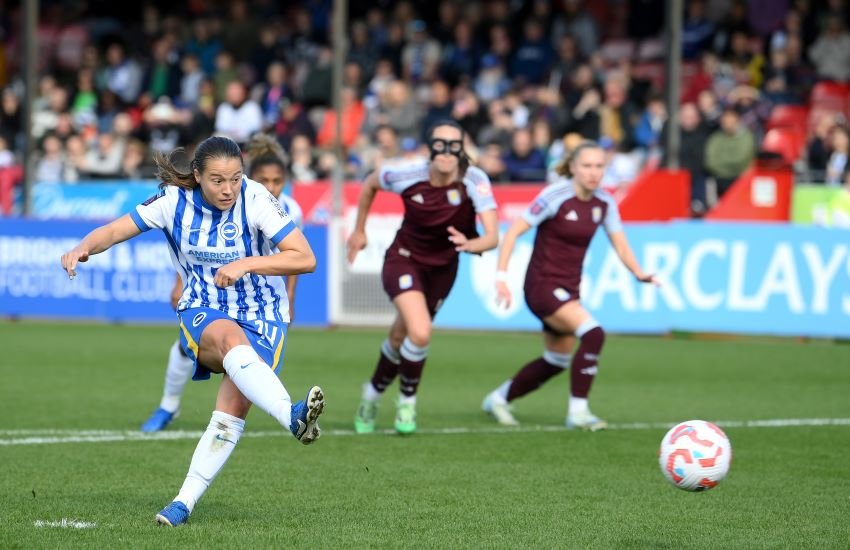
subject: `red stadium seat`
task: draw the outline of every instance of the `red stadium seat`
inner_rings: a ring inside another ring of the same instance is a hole
[[[807,107],[798,105],[777,105],[770,113],[767,123],[767,129],[780,128],[791,128],[803,135],[808,134],[809,110]]]
[[[823,108],[837,110],[846,113],[850,104],[850,84],[825,81],[821,81],[816,83],[813,87],[810,96],[810,105],[814,108]]]
[[[805,142],[805,135],[791,128],[773,128],[767,132],[762,142],[761,147],[762,151],[771,152],[781,155],[784,160],[790,164],[794,164],[797,160],[801,158],[802,149]]]

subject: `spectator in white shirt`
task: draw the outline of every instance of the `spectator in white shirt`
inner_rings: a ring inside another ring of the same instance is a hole
[[[229,137],[241,145],[245,144],[254,133],[261,131],[263,122],[261,108],[255,101],[248,99],[244,85],[239,82],[230,82],[226,88],[225,101],[217,108],[215,123],[215,129],[216,133]]]

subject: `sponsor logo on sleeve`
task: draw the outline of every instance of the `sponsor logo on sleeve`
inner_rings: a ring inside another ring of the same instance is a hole
[[[530,206],[530,213],[535,216],[540,214],[546,208],[547,204],[543,199],[538,199]]]
[[[156,194],[152,196],[146,200],[142,203],[143,206],[147,206],[151,204],[157,200],[158,199],[165,196],[165,189],[163,188]]]

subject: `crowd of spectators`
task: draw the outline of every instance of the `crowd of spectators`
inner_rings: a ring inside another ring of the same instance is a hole
[[[327,177],[333,169],[336,120],[341,117],[346,176],[359,179],[385,159],[424,153],[423,134],[434,120],[452,117],[465,128],[475,147],[474,158],[495,182],[542,182],[572,141],[582,138],[599,139],[611,158],[603,185],[618,194],[645,168],[663,162],[667,115],[663,98],[664,0],[552,1],[471,0],[352,2],[340,113],[332,109],[332,1],[324,0],[282,2],[191,0],[178,6],[148,2],[131,5],[132,16],[105,17],[84,0],[45,3],[39,28],[39,77],[32,128],[38,145],[36,176],[40,182],[153,177],[151,152],[187,148],[211,134],[225,134],[244,144],[256,131],[274,134],[290,154],[293,179],[304,185]],[[696,213],[710,202],[705,181],[712,180],[721,195],[757,155],[769,112],[775,105],[804,103],[815,80],[850,81],[850,15],[845,0],[687,0],[683,29],[684,76],[679,116],[682,135],[681,165],[692,172]],[[20,161],[22,83],[20,77],[22,39],[16,10],[0,18],[0,85],[0,168]],[[848,138],[844,117],[839,113],[818,120],[807,151],[809,166],[829,182],[846,181]]]

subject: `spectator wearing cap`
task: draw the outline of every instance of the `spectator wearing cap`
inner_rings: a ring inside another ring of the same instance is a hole
[[[711,134],[707,142],[705,162],[707,170],[715,179],[717,186],[718,197],[722,197],[735,181],[749,166],[755,156],[755,140],[752,133],[742,125],[739,113],[734,108],[728,107],[723,112],[720,119],[720,128]]]
[[[480,70],[474,84],[474,89],[476,94],[482,102],[488,103],[503,96],[510,88],[510,82],[505,73],[505,69],[502,63],[498,57],[490,52],[481,57]]]
[[[402,52],[402,73],[405,79],[415,84],[430,82],[436,77],[440,59],[440,45],[428,36],[426,23],[421,20],[414,20],[409,25],[410,40]]]

